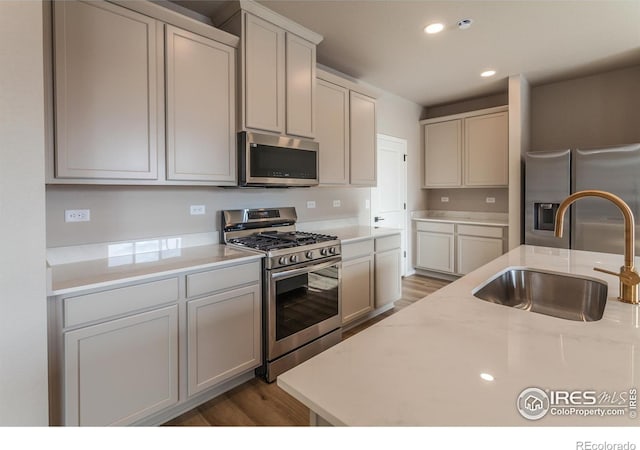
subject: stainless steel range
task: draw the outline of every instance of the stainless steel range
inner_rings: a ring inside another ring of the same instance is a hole
[[[341,244],[336,236],[297,231],[295,225],[297,218],[295,207],[282,208],[230,210],[222,211],[222,240],[229,246],[264,254],[263,269],[263,366],[256,371],[271,383],[279,374],[341,341]]]

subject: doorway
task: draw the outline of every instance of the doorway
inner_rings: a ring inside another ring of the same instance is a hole
[[[396,228],[401,230],[402,259],[401,268],[403,277],[408,273],[407,262],[407,167],[406,163],[407,147],[407,140],[382,134],[377,134],[377,186],[371,190],[372,207],[371,222],[372,226]]]

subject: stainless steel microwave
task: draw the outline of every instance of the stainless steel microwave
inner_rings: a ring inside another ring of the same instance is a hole
[[[239,132],[238,137],[238,174],[239,186],[272,187],[314,186],[319,184],[318,171],[318,143],[310,140],[248,132]]]

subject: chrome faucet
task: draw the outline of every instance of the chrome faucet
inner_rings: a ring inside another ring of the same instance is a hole
[[[599,197],[610,201],[616,205],[622,213],[624,218],[624,237],[625,241],[624,252],[624,264],[618,273],[598,268],[593,269],[597,271],[617,276],[620,280],[620,294],[619,299],[623,302],[634,304],[639,304],[638,293],[638,285],[640,282],[640,276],[634,267],[635,237],[635,225],[633,213],[627,204],[619,197],[609,192],[597,190],[583,190],[575,193],[566,198],[559,206],[556,213],[555,232],[556,237],[562,238],[564,217],[566,211],[571,204],[577,200],[584,197]]]

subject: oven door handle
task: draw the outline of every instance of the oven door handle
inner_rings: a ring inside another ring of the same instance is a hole
[[[270,276],[273,281],[294,276],[301,274],[308,273],[314,271],[323,269],[334,265],[341,262],[341,257],[335,257],[318,264],[307,266],[275,273],[272,273]]]

